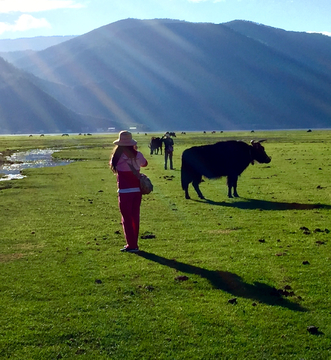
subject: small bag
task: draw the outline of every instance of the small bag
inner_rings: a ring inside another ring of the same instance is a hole
[[[141,173],[140,176],[140,189],[142,194],[148,194],[153,191],[153,185],[150,179],[146,175]]]
[[[140,173],[134,168],[132,164],[128,163],[129,166],[134,175],[139,179],[140,183],[140,188],[141,192],[143,195],[151,193],[153,190],[153,185],[151,181],[147,175]]]

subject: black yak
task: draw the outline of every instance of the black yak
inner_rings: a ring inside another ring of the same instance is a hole
[[[150,149],[150,154],[152,155],[153,153],[158,154],[159,151],[159,149],[162,156],[162,139],[159,137],[152,137],[149,145]]]
[[[223,141],[210,145],[196,146],[185,150],[182,155],[181,179],[182,187],[185,192],[186,199],[190,199],[188,191],[188,187],[191,182],[199,197],[205,199],[199,188],[203,176],[210,179],[227,176],[228,193],[228,197],[232,198],[232,188],[234,197],[238,197],[237,188],[237,184],[238,176],[247,168],[250,163],[254,165],[254,159],[260,163],[268,163],[272,160],[266,153],[261,143],[264,140],[256,141],[252,140],[250,145],[242,141]]]

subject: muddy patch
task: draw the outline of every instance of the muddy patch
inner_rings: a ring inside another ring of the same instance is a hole
[[[25,254],[19,253],[15,253],[13,254],[0,254],[0,263],[12,262],[13,261],[21,259],[24,255]]]
[[[12,248],[19,251],[19,250],[24,251],[29,251],[43,248],[44,246],[45,245],[41,244],[25,243],[21,243],[21,244],[12,245],[14,246]]]

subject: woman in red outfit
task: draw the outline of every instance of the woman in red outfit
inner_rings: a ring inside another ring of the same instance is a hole
[[[131,170],[129,164],[135,168],[139,172],[141,167],[145,167],[148,163],[143,154],[136,149],[137,142],[132,138],[132,134],[128,131],[122,131],[119,134],[119,138],[114,143],[115,145],[110,162],[110,166],[115,175],[117,173],[118,195],[119,207],[122,217],[122,224],[125,237],[127,243],[121,251],[130,252],[139,252],[138,241],[140,217],[140,208],[142,196],[139,185],[140,184],[139,180]]]

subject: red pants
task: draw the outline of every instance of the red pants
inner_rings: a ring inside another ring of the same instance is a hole
[[[135,192],[131,193],[119,193],[118,199],[119,203],[119,207],[122,217],[122,224],[125,237],[128,247],[133,249],[138,248],[138,241],[140,218],[140,208],[142,196],[141,192]]]

